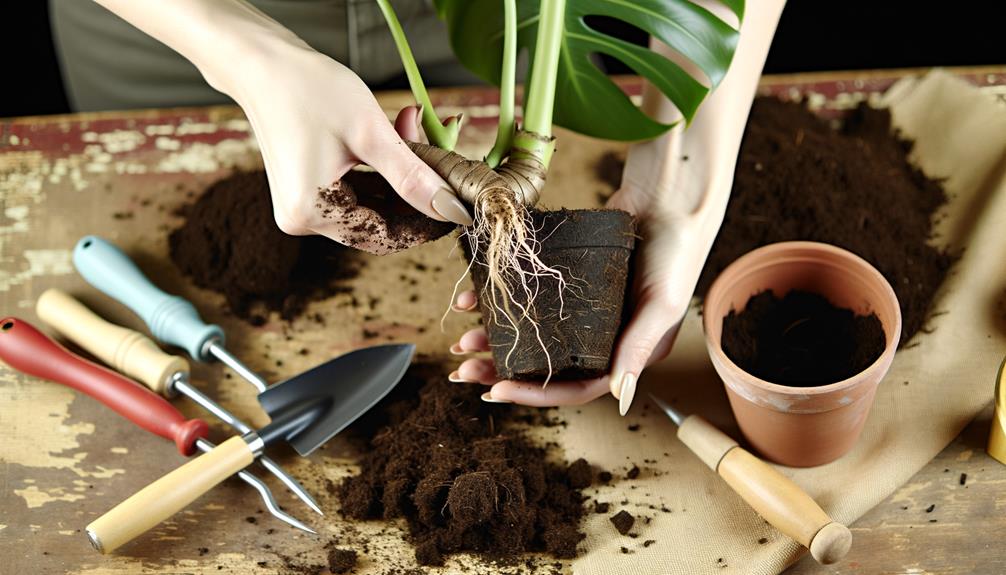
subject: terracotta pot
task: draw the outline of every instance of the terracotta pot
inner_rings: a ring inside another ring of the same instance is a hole
[[[765,457],[782,465],[808,467],[833,461],[850,450],[862,431],[878,386],[890,367],[900,338],[902,320],[896,295],[884,277],[865,260],[847,251],[828,244],[809,242],[783,242],[759,248],[741,257],[725,269],[712,285],[705,298],[703,318],[707,347],[714,366],[725,385],[731,407],[744,436]],[[750,297],[769,289],[780,298],[792,290],[808,291],[824,296],[834,305],[854,310],[858,314],[876,313],[885,331],[886,346],[881,356],[865,370],[843,381],[816,387],[793,387],[774,384],[747,373],[730,360],[721,347],[723,319],[731,310],[742,310]]]

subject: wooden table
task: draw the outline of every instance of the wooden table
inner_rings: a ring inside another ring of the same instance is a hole
[[[181,221],[173,212],[212,181],[234,169],[261,165],[247,122],[236,108],[219,107],[0,120],[0,312],[35,321],[34,299],[48,287],[65,288],[111,320],[138,328],[143,326],[130,313],[90,288],[73,272],[69,249],[85,233],[99,233],[123,245],[155,282],[194,301],[208,321],[220,323],[229,334],[232,350],[272,381],[295,373],[361,343],[362,329],[394,339],[417,339],[423,352],[441,354],[469,320],[451,320],[446,334],[436,329],[449,287],[465,269],[457,259],[445,260],[450,247],[445,241],[387,258],[372,258],[354,286],[357,295],[382,301],[369,319],[342,295],[314,305],[310,311],[324,316],[324,324],[303,318],[287,325],[275,318],[257,329],[224,313],[220,296],[196,288],[179,276],[166,256],[166,233]],[[180,463],[168,442],[141,432],[90,398],[0,368],[0,544],[0,573],[130,573],[142,570],[153,573],[275,572],[289,558],[319,557],[318,543],[271,522],[240,484],[232,480],[116,557],[102,559],[88,547],[80,528],[125,496]],[[999,534],[1006,526],[1005,468],[983,453],[990,410],[907,484],[853,526],[857,543],[846,562],[828,569],[804,560],[789,573],[1006,573],[1006,555],[999,549]],[[763,91],[791,96],[807,95],[829,115],[887,88],[902,72],[878,72],[766,77]],[[595,193],[605,188],[585,166],[621,146],[562,133],[563,148],[549,177],[557,190],[553,201],[573,208],[595,204]],[[352,470],[347,446],[336,440],[310,461],[288,455],[277,458],[332,510],[336,503],[325,487]],[[461,150],[480,151],[491,140],[494,92],[482,89],[454,89],[435,92],[444,114],[463,107],[470,120]],[[265,422],[250,388],[225,377],[221,367],[196,366],[193,376],[226,406],[258,426]],[[388,279],[417,262],[443,264],[441,278],[417,277],[424,292],[444,296],[409,303]],[[960,70],[961,74],[1003,97],[1006,69]],[[334,539],[379,537],[375,526],[326,526],[324,534]],[[381,103],[390,111],[412,102],[407,93],[382,94]],[[282,493],[283,506],[304,519],[312,519],[305,508]],[[200,414],[189,402],[175,401],[189,417]],[[408,552],[388,542],[387,553]],[[638,85],[629,79],[630,91],[638,93]],[[282,553],[272,544],[283,540]]]

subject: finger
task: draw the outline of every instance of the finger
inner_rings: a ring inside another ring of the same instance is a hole
[[[555,382],[543,387],[540,383],[532,382],[520,382],[505,380],[497,383],[486,393],[481,397],[485,401],[495,403],[514,403],[537,407],[547,407],[567,405],[581,405],[608,393],[608,375],[597,379],[567,382]]]
[[[461,355],[469,353],[486,352],[491,350],[487,334],[485,328],[475,328],[462,335],[458,342],[451,346],[450,352],[455,355]]]
[[[499,377],[491,360],[479,358],[473,358],[467,360],[460,365],[457,370],[451,373],[448,379],[453,382],[478,383],[485,385],[492,385],[499,381]]]
[[[463,292],[459,293],[452,308],[454,311],[461,312],[474,311],[478,303],[475,291],[473,290],[468,290]]]
[[[394,124],[395,129],[402,139],[415,142],[420,141],[421,137],[420,123],[421,119],[422,107],[418,106],[408,106],[401,109],[396,118]]]
[[[683,314],[675,311],[672,306],[663,304],[650,298],[641,300],[628,324],[622,333],[616,346],[610,383],[610,392],[619,400],[619,413],[624,416],[628,412],[635,394],[638,376],[646,366],[669,353],[677,334]]]
[[[434,219],[441,221],[449,221],[466,227],[472,224],[471,215],[449,186],[427,165],[413,153],[390,125],[385,122],[373,126],[371,133],[359,136],[352,149],[359,159],[380,173],[404,200],[421,212]]]

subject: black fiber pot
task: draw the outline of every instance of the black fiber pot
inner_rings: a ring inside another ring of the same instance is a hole
[[[552,380],[573,380],[599,377],[609,372],[612,352],[621,323],[628,281],[630,257],[635,244],[635,221],[629,213],[617,210],[532,211],[534,228],[541,243],[539,257],[547,265],[562,270],[567,282],[561,308],[557,281],[549,276],[541,278],[532,316],[538,322],[540,339],[545,343],[551,363]],[[505,379],[542,381],[549,375],[549,364],[531,322],[524,318],[519,324],[519,340],[512,352],[516,332],[501,315],[499,324],[494,321],[490,301],[481,294],[487,282],[486,266],[476,263],[471,270],[498,375]],[[515,293],[519,303],[525,306],[524,293]]]

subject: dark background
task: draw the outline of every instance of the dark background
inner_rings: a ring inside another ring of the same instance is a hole
[[[854,0],[827,3],[810,0],[790,0],[782,18],[766,64],[765,73],[886,68],[1006,64],[1006,2],[932,3],[919,3]],[[4,65],[0,91],[0,117],[69,112],[51,39],[46,1],[28,0],[12,4],[18,9],[4,7],[5,13],[0,20],[0,45]],[[643,41],[636,30],[624,29],[619,34],[637,41]],[[897,11],[877,7],[896,3],[901,9]],[[615,63],[610,68],[612,72],[624,71]],[[755,2],[749,2],[748,10],[756,9]]]

